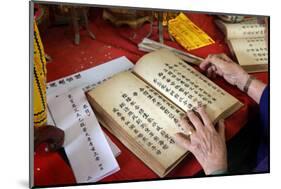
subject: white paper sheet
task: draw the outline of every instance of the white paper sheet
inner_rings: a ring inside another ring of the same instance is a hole
[[[127,58],[123,56],[124,57],[117,58],[101,65],[91,68],[75,74],[70,75],[48,83],[47,86],[47,102],[51,101],[55,97],[67,92],[73,88],[80,88],[85,91],[89,90],[93,88],[97,85],[101,83],[115,74],[119,72],[131,69],[135,65],[127,59]],[[106,137],[115,156],[116,157],[121,153],[120,149],[114,144],[108,136]],[[55,125],[50,114],[49,108],[47,114],[47,123],[51,125]]]
[[[51,99],[48,103],[55,125],[65,131],[65,135],[64,148],[75,176],[77,183],[95,182],[119,170],[119,166],[104,135],[104,134],[86,98],[85,94],[81,88],[76,88]]]
[[[73,88],[77,87],[81,88],[85,91],[89,90],[95,87],[96,85],[101,83],[115,74],[120,72],[123,71],[131,69],[134,65],[131,61],[129,61],[124,55],[123,57],[117,58],[101,65],[85,70],[81,72],[64,77],[54,81],[48,83],[47,86],[47,96],[48,100],[54,96],[64,93]]]
[[[152,40],[147,38],[144,38],[138,45],[139,50],[147,52],[151,52],[163,48],[167,49],[173,52],[179,56],[182,59],[190,63],[197,65],[204,60],[205,59],[203,59],[199,57],[183,51],[177,49],[169,46]]]

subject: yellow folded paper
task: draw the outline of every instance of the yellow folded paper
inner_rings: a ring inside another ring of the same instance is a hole
[[[171,35],[175,38],[178,43],[188,50],[191,50],[199,48],[215,43],[213,39],[210,37],[202,30],[191,21],[184,13],[181,13],[174,19],[169,20],[169,31]]]

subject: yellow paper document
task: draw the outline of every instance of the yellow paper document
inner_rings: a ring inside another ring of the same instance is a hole
[[[173,37],[177,40],[178,43],[188,50],[191,50],[199,48],[215,43],[214,40],[210,37],[202,30],[191,21],[184,13],[181,13],[174,19],[169,20],[169,31]]]

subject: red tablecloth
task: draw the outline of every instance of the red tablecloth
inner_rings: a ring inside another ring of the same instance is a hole
[[[145,24],[139,29],[131,29],[127,27],[115,27],[109,23],[102,20],[101,15],[101,10],[97,9],[92,9],[90,19],[90,27],[97,39],[92,41],[84,30],[81,30],[81,41],[79,46],[73,45],[73,34],[71,26],[63,27],[50,28],[42,37],[46,52],[52,57],[53,61],[47,65],[47,79],[50,81],[96,66],[110,60],[121,56],[125,56],[135,63],[144,53],[138,50],[137,45],[149,31],[149,24]],[[75,180],[71,169],[62,159],[57,153],[46,153],[41,152],[43,155],[38,152],[35,157],[35,184],[40,185],[49,184],[53,185],[60,184],[75,184]],[[121,169],[120,171],[102,180],[101,182],[107,182],[137,180],[146,180],[159,178],[153,172],[112,135],[104,129],[116,145],[121,149],[122,153],[117,159]],[[228,84],[222,78],[218,78],[213,81],[241,101],[244,105],[239,111],[235,113],[226,120],[226,136],[228,140],[237,134],[247,121],[250,118],[255,115],[250,110],[259,108],[254,101],[234,87]],[[230,55],[229,50],[224,41],[224,36],[213,23],[214,16],[202,14],[187,14],[189,18],[215,40],[215,44],[191,51],[190,53],[204,58],[210,53],[225,53]],[[170,178],[189,177],[194,175],[199,172],[202,168],[192,155],[188,155],[167,177]],[[182,50],[185,50],[176,43],[171,41],[165,31],[164,35],[165,43]],[[267,84],[268,81],[268,73],[258,73],[253,75]],[[156,26],[150,39],[157,40],[158,38],[157,27]],[[45,164],[45,162],[52,162],[49,167],[44,165],[44,170],[37,170],[37,168]],[[36,179],[40,177],[46,178],[44,179]]]

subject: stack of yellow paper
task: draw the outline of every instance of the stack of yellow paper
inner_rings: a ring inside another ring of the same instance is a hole
[[[174,19],[169,20],[169,31],[171,35],[175,38],[178,43],[188,50],[191,50],[206,46],[215,43],[214,40],[210,37],[202,30],[191,21],[184,13],[181,13]]]

